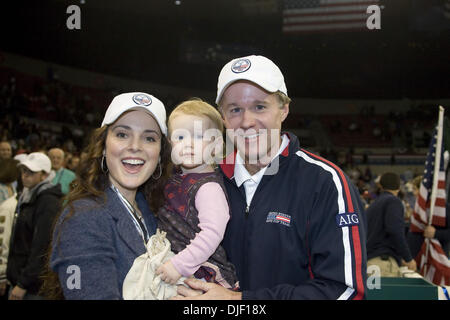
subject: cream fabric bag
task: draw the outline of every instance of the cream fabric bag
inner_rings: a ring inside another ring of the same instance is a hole
[[[149,240],[146,246],[147,252],[136,258],[124,281],[123,288],[123,298],[126,300],[165,300],[177,295],[177,284],[183,284],[185,277],[181,277],[175,285],[168,284],[161,280],[160,276],[155,274],[158,267],[175,255],[171,250],[170,243],[166,237],[166,232],[161,232],[158,228],[157,231]]]

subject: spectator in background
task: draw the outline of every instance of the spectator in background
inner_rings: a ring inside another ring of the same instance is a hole
[[[38,294],[41,284],[40,276],[44,270],[45,260],[45,255],[51,239],[51,229],[56,215],[59,210],[62,194],[59,186],[51,185],[51,161],[44,153],[31,153],[20,164],[22,182],[24,187],[28,188],[30,192],[24,193],[20,196],[16,210],[17,214],[14,220],[10,243],[10,251],[8,256],[7,277],[13,287],[8,298],[12,300],[31,300],[42,299]]]
[[[423,175],[422,175],[415,177],[412,181],[412,191],[415,198],[416,199],[419,195],[420,185],[423,178]]]
[[[3,159],[7,159],[12,157],[12,150],[11,145],[9,142],[5,141],[1,142],[0,143],[0,158]]]
[[[406,266],[412,270],[416,271],[416,263],[412,256],[406,241],[405,233],[404,208],[401,200],[397,197],[400,189],[400,178],[396,173],[388,172],[382,175],[379,182],[382,188],[382,192],[378,198],[370,205],[366,212],[368,224],[367,252],[368,258],[367,266],[376,265],[380,267],[382,277],[401,277],[400,266]]]
[[[9,286],[6,275],[6,271],[8,258],[9,248],[10,239],[14,216],[15,209],[17,204],[17,199],[16,194],[0,204],[0,228],[3,230],[0,234],[0,275],[0,296],[3,300],[7,298],[7,290]]]
[[[48,151],[48,155],[51,160],[52,168],[55,172],[55,176],[52,182],[55,186],[59,184],[61,186],[61,190],[63,194],[67,194],[70,190],[70,184],[76,177],[75,173],[71,170],[64,168],[64,161],[65,155],[63,150],[59,148],[53,148]]]
[[[14,189],[14,193],[4,201],[0,203],[0,299],[7,299],[7,294],[8,284],[6,276],[7,261],[8,261],[9,246],[14,214],[17,203],[17,195],[22,191],[22,185],[20,177],[20,171],[17,165],[18,161],[11,159],[5,159],[1,161],[0,168],[0,176],[7,178],[7,181],[17,180],[18,187]]]
[[[419,176],[414,177],[416,178],[411,178],[405,183],[404,188],[404,197],[403,201],[405,208],[405,218],[408,222],[408,225],[413,212],[414,212],[415,204],[419,191],[421,181],[423,178],[422,174]]]
[[[74,171],[72,172],[76,172],[78,166],[80,162],[80,157],[77,155],[73,155],[68,159],[67,163],[67,167],[68,169]]]
[[[0,159],[0,205],[4,201],[9,198],[15,194],[16,190],[15,190],[19,174],[19,170],[17,166],[20,161],[10,158],[8,159]]]

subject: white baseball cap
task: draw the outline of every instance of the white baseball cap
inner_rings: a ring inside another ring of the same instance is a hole
[[[29,156],[25,153],[20,153],[22,154],[18,154],[14,156],[14,159],[20,162],[20,164],[23,160],[27,159],[27,156]]]
[[[165,105],[157,98],[149,94],[141,92],[130,92],[121,94],[114,97],[106,112],[101,126],[108,125],[116,121],[123,113],[127,111],[141,108],[150,113],[155,118],[163,134],[167,137],[166,114]]]
[[[23,166],[27,167],[30,171],[34,172],[45,171],[46,173],[50,173],[51,171],[51,161],[49,157],[43,153],[39,152],[34,152],[29,154],[28,153],[27,157],[20,161],[19,166]]]
[[[216,104],[218,104],[226,88],[234,82],[240,80],[248,80],[258,85],[264,89],[272,93],[279,91],[287,95],[287,89],[285,84],[283,75],[279,68],[269,59],[263,56],[253,55],[234,59],[227,63],[222,69],[219,75],[217,87],[218,87],[217,93]]]

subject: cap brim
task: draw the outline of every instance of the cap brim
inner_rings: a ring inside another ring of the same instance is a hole
[[[19,163],[18,166],[19,167],[23,166],[27,168],[29,170],[33,172],[45,171],[46,170],[42,170],[37,167],[32,163],[24,161],[24,162]]]
[[[124,114],[131,111],[143,111],[152,116],[152,117],[157,123],[159,127],[162,134],[167,135],[167,130],[166,126],[159,121],[157,116],[150,110],[147,108],[140,106],[134,106],[125,110],[116,116],[115,116],[113,120],[107,122],[104,120],[102,124],[102,128],[105,125],[109,125],[113,123],[118,119]]]
[[[258,83],[253,80],[246,77],[241,77],[233,79],[232,79],[225,84],[218,95],[217,94],[216,102],[217,106],[219,102],[223,95],[223,94],[230,85],[237,81],[241,81],[243,80],[248,81],[258,86],[268,92],[271,93],[277,92],[280,89],[266,85],[264,86],[259,83]]]

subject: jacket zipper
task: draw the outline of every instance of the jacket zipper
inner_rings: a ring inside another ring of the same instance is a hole
[[[244,223],[244,242],[243,244],[246,249],[245,250],[249,249],[248,248],[248,241],[247,234],[248,236],[247,227],[248,217],[250,210],[250,206],[246,204],[245,206]],[[248,255],[244,254],[242,264],[243,262],[243,273],[242,277],[247,280],[248,274],[248,267],[247,256]],[[246,280],[241,282],[243,285],[247,285]],[[246,201],[245,197],[243,201]]]

